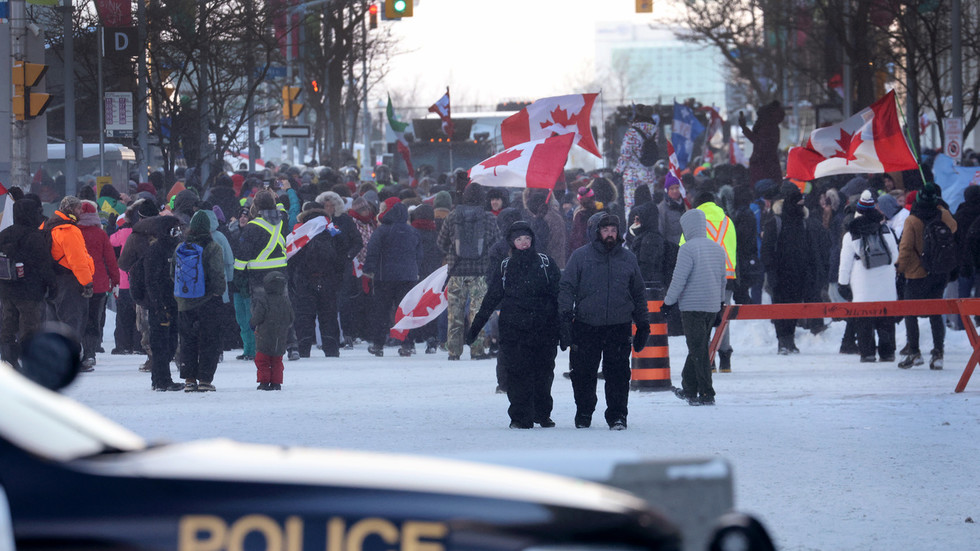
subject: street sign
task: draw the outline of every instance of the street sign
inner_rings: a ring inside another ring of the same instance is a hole
[[[962,145],[963,131],[961,118],[948,118],[944,120],[945,132],[945,140],[944,153],[958,164],[960,160],[962,152]]]
[[[270,136],[274,138],[309,138],[311,134],[310,131],[310,126],[306,125],[286,126],[273,125],[270,129]]]
[[[130,92],[106,92],[104,101],[105,129],[108,136],[112,136],[118,132],[133,132],[133,117],[132,113],[133,101],[133,94]]]

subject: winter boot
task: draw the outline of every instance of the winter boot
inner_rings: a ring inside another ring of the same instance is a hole
[[[898,363],[898,367],[902,369],[909,369],[916,365],[922,365],[924,362],[921,356],[921,353],[917,351],[911,351]]]
[[[731,373],[731,359],[732,351],[730,350],[728,351],[719,351],[719,371],[722,373]]]
[[[348,336],[344,338],[344,342],[343,346],[344,350],[353,350],[354,348],[354,341],[352,337]]]
[[[383,346],[376,346],[373,344],[368,347],[369,353],[378,357],[383,357],[384,353]]]
[[[425,354],[435,354],[438,349],[438,344],[436,338],[431,338],[426,341],[426,345]]]
[[[931,370],[943,370],[943,350],[939,349],[933,349],[931,352],[931,359],[929,365]]]
[[[406,346],[407,345],[402,345],[398,351],[399,356],[404,357],[410,357],[414,352],[414,346],[410,347]]]
[[[778,349],[777,351],[779,355],[789,355],[791,352],[790,346],[786,337],[777,337],[778,345]]]

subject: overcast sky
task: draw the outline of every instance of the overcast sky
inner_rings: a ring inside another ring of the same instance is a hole
[[[527,100],[572,92],[573,88],[594,80],[594,27],[597,22],[626,21],[664,23],[668,12],[664,0],[655,2],[654,14],[635,14],[635,0],[417,0],[413,17],[397,22],[380,22],[391,27],[399,42],[397,48],[401,53],[392,57],[384,88],[391,91],[391,96],[416,101],[422,107],[432,103],[450,86],[454,107],[510,100]]]

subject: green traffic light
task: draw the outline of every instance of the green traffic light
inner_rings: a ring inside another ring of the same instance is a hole
[[[396,12],[401,13],[405,12],[406,8],[406,0],[395,0],[393,3],[393,7]]]

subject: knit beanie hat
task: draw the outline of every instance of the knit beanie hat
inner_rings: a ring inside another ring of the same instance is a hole
[[[92,214],[96,213],[98,209],[96,204],[94,201],[86,200],[81,201],[81,214]]]
[[[439,191],[435,196],[433,202],[433,207],[437,209],[441,208],[444,209],[452,209],[452,198],[451,194],[447,191]]]
[[[876,204],[871,191],[866,189],[862,193],[856,207],[858,213],[865,214],[876,209]]]
[[[200,237],[210,235],[210,220],[205,210],[198,210],[192,217],[189,224],[187,237],[189,238]]]
[[[938,204],[939,198],[937,186],[928,182],[916,196],[916,203],[925,207],[934,207]]]

